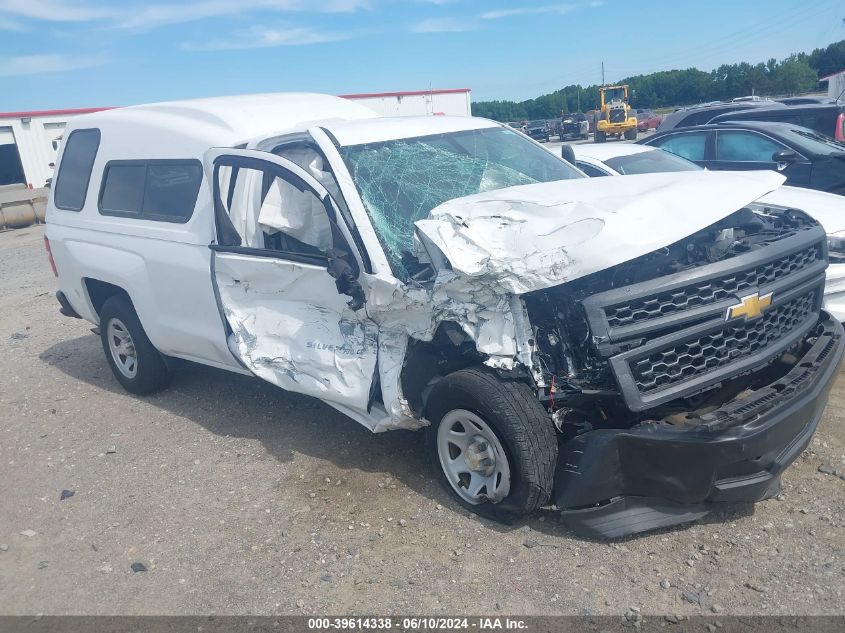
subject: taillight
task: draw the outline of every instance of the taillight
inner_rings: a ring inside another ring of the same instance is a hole
[[[47,253],[49,262],[53,272],[56,277],[58,277],[58,273],[57,269],[51,250],[49,240],[45,235],[44,240],[45,248]]]
[[[840,113],[837,118],[836,122],[835,133],[835,139],[838,141],[845,141],[845,113]]]

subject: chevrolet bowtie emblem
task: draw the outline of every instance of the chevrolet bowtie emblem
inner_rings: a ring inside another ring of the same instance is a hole
[[[764,311],[770,307],[772,302],[772,292],[762,296],[756,293],[742,298],[740,303],[727,309],[726,319],[728,320],[743,317],[747,320],[752,320],[760,317]]]

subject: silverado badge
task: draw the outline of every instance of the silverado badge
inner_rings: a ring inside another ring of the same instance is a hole
[[[764,311],[771,306],[773,293],[769,293],[760,297],[758,292],[744,297],[743,296],[740,303],[731,307],[727,311],[726,320],[730,320],[744,316],[746,320],[752,320],[760,317]]]

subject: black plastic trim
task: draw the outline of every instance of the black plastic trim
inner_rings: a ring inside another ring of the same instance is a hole
[[[328,257],[322,256],[314,255],[248,247],[211,244],[208,247],[215,252],[220,253],[228,253],[290,261],[327,268],[328,264]]]
[[[737,301],[724,301],[706,305],[695,309],[676,312],[667,316],[620,328],[611,328],[604,312],[605,308],[671,291],[743,271],[763,265],[808,248],[819,243],[823,250],[821,261],[765,287],[765,292],[778,291],[787,286],[817,275],[826,270],[826,235],[819,225],[757,250],[713,264],[592,295],[582,301],[593,335],[601,343],[613,343],[645,336],[653,332],[675,327],[686,322],[702,320],[709,316],[724,315],[726,309]],[[750,294],[754,289],[749,289],[742,294]]]
[[[812,346],[784,376],[745,399],[732,401],[703,416],[699,425],[642,424],[628,429],[603,429],[587,432],[561,446],[553,496],[565,523],[577,533],[588,536],[617,537],[694,520],[710,511],[720,502],[753,502],[778,494],[780,474],[797,458],[810,441],[823,412],[845,350],[845,333],[841,324],[823,311]]]
[[[56,297],[60,305],[60,309],[59,312],[64,316],[78,319],[82,318],[71,305],[65,294],[61,290],[56,292]]]
[[[709,265],[592,295],[582,301],[597,350],[608,361],[627,406],[637,412],[701,391],[727,379],[766,364],[803,336],[813,326],[822,303],[822,291],[827,260],[826,236],[821,226],[815,226],[751,252]],[[737,360],[695,377],[646,393],[639,391],[630,364],[670,345],[676,345],[729,327],[739,321],[727,319],[727,309],[755,291],[761,294],[773,293],[773,308],[793,298],[816,290],[815,311],[786,337],[752,355]],[[745,289],[724,300],[617,328],[610,327],[605,310],[609,307],[648,298],[758,267],[810,248],[820,248],[820,259],[809,266],[764,285]]]
[[[818,320],[818,312],[822,303],[824,280],[823,276],[773,295],[771,309],[775,309],[793,299],[814,292],[814,308],[801,323],[786,336],[752,354],[710,371],[649,393],[641,393],[631,370],[631,364],[636,362],[667,346],[676,345],[724,330],[726,326],[740,322],[742,318],[726,321],[723,313],[722,318],[663,336],[631,350],[610,358],[609,362],[628,407],[633,411],[639,412],[701,390],[764,365],[802,338]]]

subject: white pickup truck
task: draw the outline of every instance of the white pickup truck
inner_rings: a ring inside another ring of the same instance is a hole
[[[587,535],[617,536],[696,519],[724,501],[754,501],[778,493],[780,474],[807,445],[820,417],[843,350],[842,326],[821,310],[827,255],[824,231],[802,211],[754,202],[782,184],[780,175],[694,172],[593,180],[521,133],[485,119],[441,117],[382,118],[351,101],[315,94],[279,94],[164,103],[118,109],[74,118],[67,128],[47,212],[46,243],[58,277],[61,312],[98,325],[103,349],[117,380],[130,392],[144,395],[167,386],[175,357],[258,377],[282,388],[318,398],[374,431],[427,428],[429,451],[447,489],[465,506],[485,516],[510,522],[544,505],[555,504],[572,528]]]

